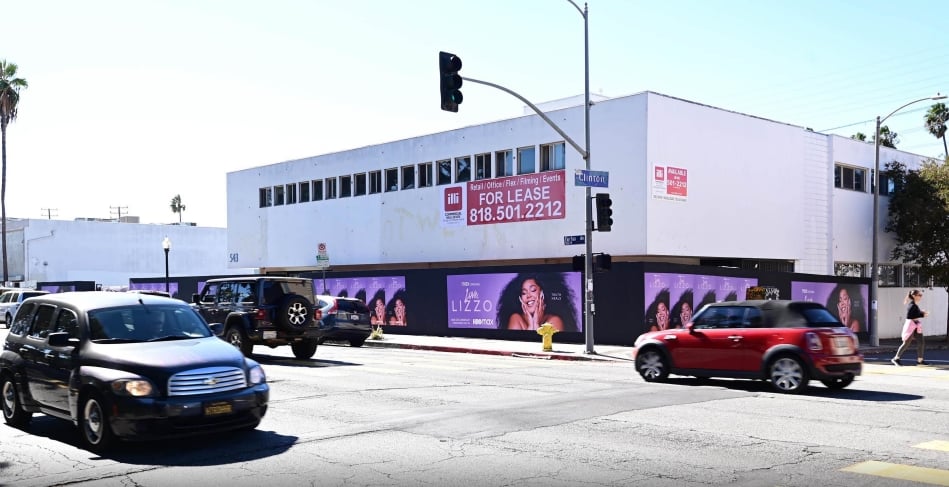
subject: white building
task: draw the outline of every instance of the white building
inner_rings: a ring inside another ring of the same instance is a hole
[[[315,271],[318,244],[325,243],[334,272],[391,271],[418,268],[495,266],[566,263],[583,248],[564,244],[564,237],[585,233],[585,189],[574,184],[575,172],[586,167],[581,155],[537,115],[533,115],[228,173],[227,247],[230,267],[260,267],[262,272]],[[592,190],[611,194],[614,224],[611,232],[593,232],[593,251],[610,253],[614,262],[662,262],[739,267],[749,263],[771,269],[823,276],[859,272],[868,277],[871,247],[873,144],[862,142],[645,91],[635,95],[598,101],[591,107],[591,169],[609,172],[609,187]],[[889,261],[893,239],[882,230],[879,259],[888,276],[880,295],[880,338],[898,336],[904,287],[921,284],[902,281],[903,263]],[[561,102],[542,110],[581,146],[584,132],[584,107]],[[882,147],[881,165],[894,160],[916,169],[924,157]],[[933,323],[946,323],[946,295],[938,289],[929,295]],[[881,230],[886,217],[886,197],[881,198]]]
[[[253,273],[257,269],[242,269],[229,267],[226,249],[226,229],[185,225],[142,224],[113,221],[58,220],[40,219],[8,219],[7,224],[7,255],[9,280],[28,287],[43,282],[92,281],[105,287],[128,287],[131,278],[152,278],[165,276],[165,256],[162,242],[166,236],[171,242],[168,261],[169,276],[181,276]]]

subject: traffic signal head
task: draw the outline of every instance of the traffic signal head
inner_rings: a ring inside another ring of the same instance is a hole
[[[439,55],[440,85],[441,99],[441,109],[446,111],[457,112],[458,106],[463,100],[463,96],[460,90],[462,83],[462,78],[458,73],[462,66],[462,62],[460,58],[453,54],[441,51]]]
[[[597,230],[603,232],[611,231],[611,227],[613,223],[612,217],[611,200],[608,193],[597,193],[596,199]]]

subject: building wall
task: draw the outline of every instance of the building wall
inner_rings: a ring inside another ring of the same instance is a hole
[[[130,278],[165,276],[165,259],[162,241],[167,236],[172,242],[168,263],[169,275],[189,275],[251,273],[251,269],[234,269],[227,266],[226,229],[205,227],[169,225],[146,225],[130,223],[28,219],[8,222],[8,239],[19,238],[18,242],[8,245],[8,266],[10,276],[21,275],[26,282],[91,281],[107,286],[127,286]]]

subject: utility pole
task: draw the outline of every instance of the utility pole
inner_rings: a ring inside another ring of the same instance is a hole
[[[129,209],[125,206],[113,206],[115,207],[110,206],[110,216],[113,214],[117,213],[117,217],[116,221],[121,222],[122,215],[122,211]]]
[[[59,216],[57,215],[52,215],[52,212],[57,211],[57,209],[53,208],[41,208],[41,211],[51,220],[51,216]]]

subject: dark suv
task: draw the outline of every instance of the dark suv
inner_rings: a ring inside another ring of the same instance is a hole
[[[777,392],[794,393],[803,390],[811,379],[820,380],[827,388],[838,389],[846,387],[861,373],[863,361],[855,334],[818,303],[781,300],[751,300],[747,301],[713,303],[702,308],[684,328],[647,332],[636,339],[634,352],[635,366],[643,378],[648,382],[665,380],[669,374],[689,375],[701,378],[725,377],[768,380]]]
[[[283,345],[290,345],[296,358],[309,359],[315,354],[320,336],[319,321],[314,319],[314,307],[311,301],[313,294],[312,279],[269,276],[252,276],[212,279],[207,281],[201,293],[193,295],[193,307],[210,323],[222,323],[224,327],[221,338],[235,346],[246,356],[251,356],[254,345],[265,345],[272,348]]]

